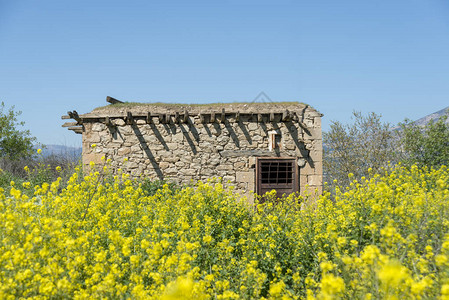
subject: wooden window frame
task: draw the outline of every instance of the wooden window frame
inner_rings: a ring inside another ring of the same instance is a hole
[[[293,164],[293,170],[291,188],[289,187],[291,190],[288,194],[294,193],[299,191],[299,167],[297,162],[297,158],[293,157],[257,157],[256,160],[256,193],[261,196],[269,189],[273,189],[277,190],[276,188],[276,184],[262,183],[261,166],[263,162],[282,162],[291,161]],[[287,185],[277,184],[278,188],[282,190],[287,188]],[[279,198],[282,195],[278,195]]]

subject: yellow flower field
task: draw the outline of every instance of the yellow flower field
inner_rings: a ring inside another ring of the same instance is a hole
[[[354,181],[349,188],[335,191],[335,195],[324,194],[315,204],[301,210],[301,198],[287,198],[275,205],[271,203],[251,207],[216,180],[173,191],[167,185],[152,196],[145,196],[142,189],[125,175],[104,177],[96,172],[83,177],[79,171],[71,177],[66,188],[60,189],[60,181],[33,187],[25,183],[19,186],[12,182],[9,189],[0,191],[0,299],[32,298],[37,299],[148,299],[250,299],[254,298],[285,299],[449,299],[449,171],[447,167],[436,170],[396,167],[382,175],[374,175],[368,180]],[[34,197],[26,197],[27,192],[34,189]]]

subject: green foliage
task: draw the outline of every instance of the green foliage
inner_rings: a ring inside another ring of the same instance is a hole
[[[145,195],[150,196],[154,195],[159,190],[163,189],[164,185],[166,184],[170,190],[175,191],[180,188],[176,184],[172,182],[168,182],[161,180],[151,180],[146,178],[141,180],[140,185]]]
[[[19,130],[18,127],[24,125],[24,121],[20,122],[16,119],[22,112],[14,112],[14,106],[5,111],[5,104],[2,102],[0,106],[0,157],[6,157],[15,160],[21,158],[33,156],[33,141],[35,141],[35,137],[32,137],[29,130]]]
[[[372,112],[365,116],[358,112],[354,112],[353,124],[343,124],[338,121],[332,121],[329,132],[323,132],[324,150],[324,173],[330,191],[335,185],[334,179],[342,186],[348,186],[351,180],[347,175],[352,173],[357,180],[364,176],[369,177],[369,168],[374,173],[379,173],[381,169],[393,164],[400,162],[407,166],[416,165],[438,168],[443,165],[449,165],[449,125],[446,121],[448,116],[443,116],[439,120],[430,122],[424,126],[420,126],[409,120],[400,123],[400,130],[395,130],[387,123],[381,122],[381,116]]]
[[[11,160],[3,158],[0,158],[0,188],[8,190],[12,181],[18,186],[21,186],[25,183],[31,187],[40,186],[45,183],[56,181],[60,177],[62,181],[61,188],[72,174],[81,168],[79,162],[67,159],[66,157],[53,155],[44,157],[39,156],[28,159],[23,159]],[[32,196],[34,192],[32,189],[27,189],[23,192],[29,196]]]
[[[17,179],[18,178],[11,173],[6,171],[3,171],[1,168],[0,170],[0,188],[4,188],[5,189],[9,187],[11,181],[16,181]]]
[[[448,116],[444,116],[435,122],[432,120],[424,127],[419,126],[408,120],[400,124],[402,130],[401,137],[401,144],[403,152],[402,161],[407,165],[417,164],[422,166],[435,167],[439,167],[443,165],[449,165],[449,125],[446,121]]]
[[[358,112],[354,112],[353,115],[354,124],[343,124],[338,121],[331,121],[330,130],[323,133],[324,149],[324,173],[328,181],[333,185],[333,180],[337,180],[340,185],[346,186],[350,183],[349,173],[353,173],[357,179],[368,175],[368,169],[370,168],[377,173],[384,167],[388,166],[390,161],[395,161],[395,154],[397,147],[395,143],[394,134],[390,125],[381,121],[381,116],[373,112],[365,116]]]

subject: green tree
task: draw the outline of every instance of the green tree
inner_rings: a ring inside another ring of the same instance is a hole
[[[448,116],[443,116],[436,121],[432,120],[425,126],[420,126],[408,120],[400,124],[401,128],[401,159],[406,165],[417,164],[423,166],[433,167],[437,168],[443,165],[449,165],[449,125],[446,121]]]
[[[332,187],[334,180],[337,180],[337,184],[345,186],[349,184],[352,179],[348,178],[348,174],[351,173],[357,178],[368,175],[368,169],[371,168],[375,172],[380,172],[382,167],[387,167],[390,162],[396,162],[397,139],[395,139],[395,133],[389,123],[383,123],[380,116],[373,112],[365,116],[358,112],[353,112],[353,124],[343,124],[338,121],[331,121],[330,130],[323,133],[324,151],[324,160],[323,164],[325,179]]]
[[[0,157],[15,160],[20,158],[24,158],[32,156],[34,152],[33,149],[33,143],[36,139],[32,137],[29,130],[20,130],[19,127],[24,125],[24,121],[18,121],[17,117],[22,113],[20,111],[16,112],[14,110],[14,106],[6,110],[3,101],[0,106]]]

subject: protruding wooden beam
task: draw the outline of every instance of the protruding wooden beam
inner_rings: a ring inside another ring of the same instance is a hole
[[[215,118],[215,114],[213,111],[210,115],[210,121],[211,123],[215,123],[216,117]]]
[[[225,123],[226,116],[225,112],[225,108],[222,109],[222,110],[220,122],[223,123]]]
[[[263,121],[263,116],[260,112],[257,116],[257,119],[259,123],[262,123]]]
[[[125,103],[121,101],[109,96],[107,96],[106,99],[107,102],[111,104],[123,103]]]
[[[81,126],[71,126],[73,127],[69,127],[68,130],[71,130],[78,134],[81,134],[83,131],[83,127]]]
[[[189,115],[187,110],[185,110],[183,118],[183,123],[188,123],[189,119]]]
[[[69,116],[71,119],[75,119],[78,123],[78,124],[82,124],[82,121],[77,112],[74,110],[75,111],[70,112],[72,111],[67,112]]]
[[[61,116],[61,119],[63,120],[72,119],[69,115],[65,115]]]
[[[167,113],[165,115],[165,122],[166,124],[170,124],[171,122],[171,115]]]
[[[128,111],[127,113],[126,122],[127,125],[131,125],[134,124],[134,118],[131,112]]]
[[[290,120],[291,118],[290,112],[287,110],[286,109],[283,113],[282,117],[282,121],[284,121],[285,122]]]
[[[63,124],[62,127],[70,127],[74,126],[78,124],[77,122],[67,122]]]
[[[151,124],[152,123],[152,119],[151,112],[148,112],[146,118],[146,122],[147,124]]]
[[[105,119],[105,125],[109,126],[113,126],[113,124],[109,116],[106,116]]]
[[[235,121],[238,122],[240,121],[240,113],[238,110],[235,115]]]
[[[275,118],[275,114],[272,112],[271,111],[270,116],[269,118],[270,122],[274,122]]]
[[[163,114],[160,114],[158,115],[159,123],[163,123],[161,124],[165,123],[164,116]]]
[[[175,115],[174,123],[177,124],[178,124],[180,119],[180,115],[179,112],[176,112]]]
[[[299,121],[299,117],[296,112],[291,113],[293,114],[292,119],[293,121],[298,122]]]
[[[200,123],[205,123],[205,115],[200,113],[199,115],[200,119]]]

